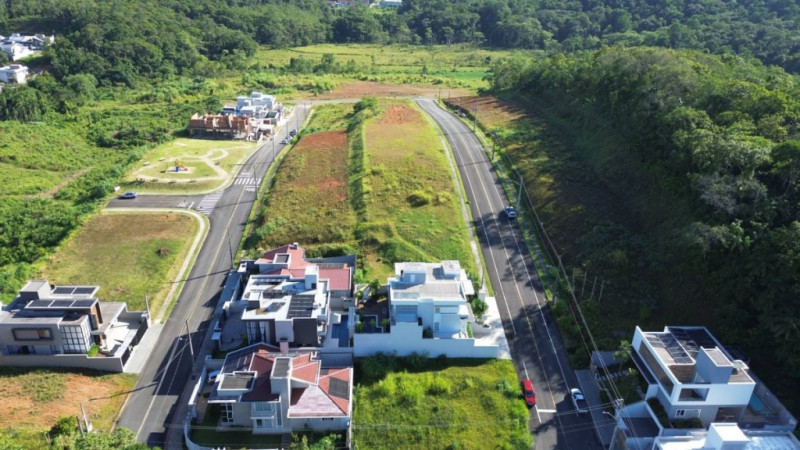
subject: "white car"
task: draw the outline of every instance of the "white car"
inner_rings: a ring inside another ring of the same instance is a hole
[[[505,213],[507,218],[512,219],[516,219],[517,215],[516,209],[512,206],[507,206],[505,209]]]
[[[570,390],[570,394],[572,401],[577,413],[588,413],[588,405],[583,394],[581,390],[577,388],[573,388]]]

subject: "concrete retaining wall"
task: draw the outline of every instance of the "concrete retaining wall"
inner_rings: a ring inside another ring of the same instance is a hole
[[[422,337],[422,327],[415,323],[407,323],[399,322],[391,327],[391,332],[379,334],[365,333],[355,333],[354,338],[354,356],[359,357],[370,356],[380,352],[385,353],[395,353],[399,356],[405,356],[415,353],[426,353],[431,357],[442,355],[453,358],[485,358],[490,359],[498,357],[499,347],[495,345],[477,345],[476,339],[435,339]]]
[[[7,367],[47,367],[70,368],[83,368],[111,372],[123,372],[123,363],[121,358],[117,357],[89,357],[84,354],[61,354],[59,355],[4,355],[0,356],[0,366]]]

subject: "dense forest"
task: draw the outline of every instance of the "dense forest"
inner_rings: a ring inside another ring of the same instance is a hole
[[[551,52],[597,49],[604,45],[637,46],[641,45],[704,50],[713,53],[731,53],[755,57],[768,64],[779,65],[791,71],[800,72],[800,6],[793,0],[707,0],[692,2],[669,0],[406,0],[398,11],[360,6],[329,8],[323,0],[198,0],[190,2],[175,0],[6,0],[0,3],[0,34],[15,31],[43,31],[61,36],[49,54],[56,77],[88,71],[102,82],[133,84],[137,76],[162,77],[175,73],[208,75],[221,67],[242,67],[260,44],[276,47],[289,47],[324,42],[354,42],[432,44],[470,43],[495,47],[537,49]]]
[[[800,80],[778,68],[751,65],[734,56],[718,57],[696,52],[651,48],[607,48],[600,51],[560,55],[544,59],[497,62],[494,67],[494,89],[519,93],[570,128],[572,155],[584,170],[584,177],[609,190],[620,214],[604,216],[581,235],[567,238],[575,242],[573,254],[565,255],[570,264],[605,279],[604,308],[641,325],[656,327],[675,323],[706,324],[726,343],[739,345],[751,358],[759,374],[796,410],[800,383],[800,277]]]

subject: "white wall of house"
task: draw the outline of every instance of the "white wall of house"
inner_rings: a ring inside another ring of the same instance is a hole
[[[297,431],[301,431],[307,427],[316,430],[343,430],[347,428],[350,418],[348,417],[340,417],[336,418],[288,418],[292,430]]]
[[[380,352],[385,353],[395,353],[400,356],[405,356],[415,353],[428,353],[432,358],[443,354],[449,357],[472,358],[497,358],[499,349],[498,345],[478,345],[475,339],[468,338],[462,339],[427,339],[422,337],[423,327],[411,322],[399,322],[391,326],[391,332],[382,334],[358,333],[354,334],[354,356],[359,357],[370,356]]]

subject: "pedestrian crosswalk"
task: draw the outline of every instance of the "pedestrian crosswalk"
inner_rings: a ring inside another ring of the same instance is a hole
[[[202,213],[210,216],[214,209],[217,203],[222,195],[222,193],[214,193],[204,196],[203,198],[197,205],[196,209]]]
[[[248,177],[240,177],[242,176],[235,178],[234,185],[254,185],[256,186],[260,184],[261,180],[261,178]]]

